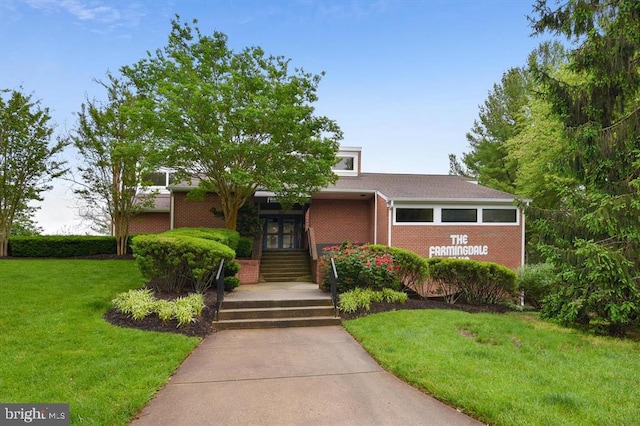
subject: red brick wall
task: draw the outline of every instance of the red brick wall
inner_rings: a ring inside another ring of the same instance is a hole
[[[418,226],[404,225],[402,226],[393,226],[392,233],[392,245],[408,249],[428,258],[430,254],[429,247],[434,246],[487,246],[487,255],[469,255],[470,259],[493,262],[515,269],[521,265],[522,253],[522,226],[468,226],[462,225],[442,226],[428,225]],[[451,235],[466,235],[466,244],[457,239],[452,241]],[[447,256],[432,256],[436,257],[449,257]]]
[[[367,243],[373,241],[373,227],[371,222],[373,217],[371,212],[372,208],[372,200],[336,200],[314,199],[309,212],[309,222],[306,224],[315,230],[316,243],[320,244],[325,243],[339,243],[346,240],[359,243]]]
[[[240,263],[241,267],[237,275],[240,280],[240,285],[251,284],[257,284],[259,281],[259,276],[260,260],[235,259]]]
[[[167,231],[170,229],[170,212],[145,212],[137,215],[132,218],[130,223],[129,230],[130,234],[153,233],[159,233]]]
[[[207,194],[202,201],[191,200],[186,198],[186,193],[182,192],[178,192],[174,194],[174,228],[185,227],[225,227],[224,220],[216,217],[211,213],[210,209],[215,206],[219,211],[222,207],[219,197],[215,194]]]
[[[376,200],[377,204],[378,223],[377,230],[377,244],[388,245],[388,231],[389,215],[387,206],[387,202],[384,198],[378,195]]]

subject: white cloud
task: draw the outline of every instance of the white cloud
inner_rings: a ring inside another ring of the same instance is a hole
[[[134,2],[127,2],[126,6],[119,8],[100,0],[25,0],[26,4],[33,8],[53,12],[65,12],[82,22],[96,22],[118,26],[130,26],[137,25],[144,14],[140,11],[139,3]]]

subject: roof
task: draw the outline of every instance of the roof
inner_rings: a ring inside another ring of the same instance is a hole
[[[480,185],[462,176],[444,175],[399,174],[381,173],[362,173],[358,176],[346,176],[340,177],[336,184],[322,190],[321,194],[348,192],[370,192],[377,191],[383,194],[387,199],[406,201],[439,201],[476,202],[481,200],[485,202],[491,201],[496,202],[511,202],[515,199],[514,195]]]
[[[354,193],[371,195],[377,191],[389,200],[402,201],[420,201],[467,202],[474,203],[481,202],[512,203],[516,197],[512,194],[480,185],[466,177],[453,175],[397,174],[393,173],[360,173],[360,176],[340,176],[335,184],[322,189],[320,193],[314,194],[312,198],[351,198]],[[199,178],[192,178],[191,182],[184,182],[167,187],[174,192],[189,191],[198,185]],[[258,191],[263,195],[275,195],[268,191]]]
[[[143,207],[142,210],[144,212],[170,212],[171,197],[170,194],[158,193],[152,199],[152,205]]]

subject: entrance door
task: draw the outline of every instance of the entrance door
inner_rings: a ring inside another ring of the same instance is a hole
[[[271,217],[265,218],[265,223],[263,243],[263,248],[267,250],[288,249],[301,248],[301,218],[293,217],[280,216],[278,217]]]

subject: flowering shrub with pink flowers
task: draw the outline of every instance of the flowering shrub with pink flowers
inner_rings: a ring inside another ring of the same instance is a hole
[[[383,246],[361,245],[345,242],[338,246],[325,247],[320,264],[325,276],[323,283],[325,287],[329,287],[329,273],[330,257],[334,258],[338,278],[337,285],[339,294],[357,288],[369,288],[377,290],[388,288],[399,290],[403,287],[398,274],[402,267],[399,262],[395,261],[389,249]]]

